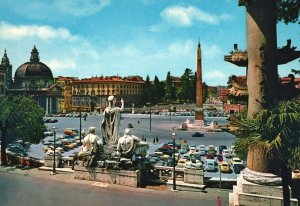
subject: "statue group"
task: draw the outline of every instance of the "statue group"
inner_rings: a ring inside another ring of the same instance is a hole
[[[114,96],[108,96],[108,107],[104,110],[103,115],[103,119],[101,125],[101,129],[102,135],[100,138],[96,133],[96,127],[90,127],[87,135],[86,133],[83,142],[82,147],[79,153],[74,156],[74,165],[78,164],[82,166],[89,167],[95,167],[111,169],[127,169],[132,170],[136,169],[137,161],[137,157],[143,157],[146,155],[148,148],[148,144],[142,141],[136,136],[132,135],[130,129],[126,128],[122,137],[120,137],[119,126],[120,128],[121,113],[124,109],[124,102],[121,98],[121,107],[114,107]]]

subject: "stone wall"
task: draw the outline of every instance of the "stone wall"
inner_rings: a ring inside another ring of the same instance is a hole
[[[139,182],[139,172],[138,170],[134,171],[122,170],[116,170],[100,168],[87,168],[82,166],[76,165],[75,167],[74,178],[77,179],[87,180],[99,182],[104,182],[112,184],[124,185],[126,186],[137,187],[140,185]],[[145,175],[142,175],[141,177],[141,178]]]
[[[185,183],[196,184],[202,184],[200,185],[204,184],[203,179],[204,179],[204,175],[203,170],[189,169],[184,169],[184,181]]]

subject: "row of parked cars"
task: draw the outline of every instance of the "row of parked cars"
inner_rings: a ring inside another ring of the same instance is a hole
[[[175,144],[175,152],[176,168],[185,168],[204,169],[205,171],[214,172],[218,171],[219,168],[221,172],[231,173],[233,169],[233,171],[238,174],[245,168],[242,160],[235,156],[234,150],[234,146],[228,149],[226,145],[221,145],[215,148],[214,145],[209,145],[206,147],[205,145],[191,146],[184,144],[183,145]],[[155,151],[155,154],[150,155],[150,160],[154,165],[165,166],[174,166],[173,149],[173,144],[174,143],[170,142],[163,145]]]
[[[78,135],[78,130],[74,128],[66,128],[64,131],[64,135],[56,140],[55,145],[56,143],[56,147],[55,151],[59,154],[63,153],[63,152],[71,150],[79,146],[80,146],[80,139]],[[43,143],[43,151],[47,154],[52,154],[54,149],[54,141],[55,140],[51,139],[46,142]],[[48,136],[51,136],[51,132],[45,132],[44,134]]]

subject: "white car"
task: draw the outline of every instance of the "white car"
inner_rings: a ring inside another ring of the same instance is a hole
[[[296,169],[298,170],[293,170],[292,173],[292,179],[300,179],[300,170]]]
[[[243,161],[239,158],[237,157],[233,157],[231,161],[231,163],[232,165],[237,164],[243,164]]]
[[[191,146],[189,150],[188,154],[192,154],[196,153],[197,149],[196,151],[196,147],[192,146]]]
[[[232,156],[231,152],[227,149],[225,149],[222,151],[222,155],[227,158],[232,157]]]

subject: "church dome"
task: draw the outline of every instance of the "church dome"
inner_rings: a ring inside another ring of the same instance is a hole
[[[39,61],[39,54],[35,46],[33,47],[31,54],[30,61],[25,63],[18,67],[15,73],[15,80],[18,81],[19,81],[25,78],[38,78],[53,79],[53,75],[51,70],[48,66],[43,63]]]

